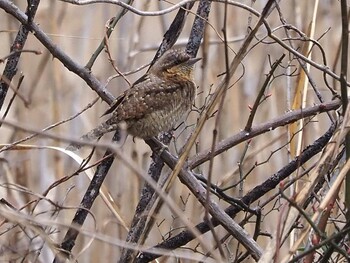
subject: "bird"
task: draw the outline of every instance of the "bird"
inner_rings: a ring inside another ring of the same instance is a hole
[[[108,119],[100,124],[95,128],[81,137],[81,141],[93,141],[99,139],[105,134],[116,130],[120,128],[121,124],[125,125],[126,132],[134,137],[146,139],[156,136],[162,132],[170,131],[183,117],[191,108],[196,96],[196,85],[194,81],[194,65],[201,58],[194,58],[184,50],[180,49],[170,49],[163,54],[150,68],[147,73],[140,78],[128,89],[118,96],[107,111],[102,115],[111,115]],[[68,145],[67,150],[75,151],[82,147],[78,142]]]

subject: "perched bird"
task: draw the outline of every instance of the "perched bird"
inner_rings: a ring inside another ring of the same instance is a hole
[[[120,124],[124,122],[126,126],[127,133],[135,137],[146,139],[158,135],[159,133],[171,130],[175,125],[191,107],[196,95],[196,86],[194,82],[193,71],[194,65],[200,58],[193,58],[183,50],[176,49],[172,49],[164,53],[164,54],[150,69],[147,74],[144,75],[133,84],[131,88],[122,93],[105,113],[111,115],[109,119],[102,123],[97,127],[81,137],[81,139],[90,141],[98,139],[106,133],[117,130]],[[72,150],[76,150],[82,147],[78,144],[71,144],[67,149]]]

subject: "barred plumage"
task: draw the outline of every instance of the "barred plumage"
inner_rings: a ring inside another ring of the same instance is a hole
[[[184,50],[169,50],[152,66],[148,73],[143,76],[134,83],[131,88],[120,95],[105,114],[112,114],[109,119],[82,137],[83,140],[94,140],[99,138],[106,133],[116,130],[121,122],[125,122],[127,132],[133,136],[146,139],[157,135],[161,132],[168,131],[182,118],[185,113],[189,111],[195,98],[196,88],[193,77],[193,66],[199,59],[190,57]],[[75,143],[68,148],[71,150],[75,150],[81,147]]]

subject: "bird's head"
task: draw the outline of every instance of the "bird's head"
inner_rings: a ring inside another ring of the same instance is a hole
[[[159,75],[172,77],[170,76],[177,76],[184,77],[189,79],[193,79],[193,67],[196,62],[200,60],[200,58],[192,58],[185,50],[175,49],[171,49],[164,53],[164,55],[153,65],[151,69],[152,73]]]

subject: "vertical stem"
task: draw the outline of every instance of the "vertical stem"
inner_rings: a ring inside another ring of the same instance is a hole
[[[340,76],[341,92],[343,111],[343,116],[344,116],[348,105],[347,82],[348,55],[348,27],[347,4],[347,0],[341,0],[341,9],[342,31],[342,35],[341,39],[342,43],[341,60],[341,71]],[[347,213],[346,217],[348,222],[350,219],[350,172],[348,172],[346,177],[345,184],[345,204],[347,209]],[[348,133],[345,138],[346,156],[347,161],[350,157],[350,134]]]
[[[9,58],[6,63],[5,68],[2,75],[0,73],[0,110],[4,103],[9,86],[11,82],[17,71],[17,68],[21,54],[21,52],[14,52]],[[22,50],[23,49],[30,31],[26,24],[21,24],[14,41],[11,47],[10,52]],[[38,7],[41,0],[28,0],[28,5],[26,10],[26,14],[28,18],[27,20],[27,24],[31,23],[33,20]]]
[[[196,16],[192,27],[190,35],[189,40],[186,47],[186,52],[192,56],[192,57],[196,57],[198,51],[200,46],[200,44],[203,38],[205,27],[210,12],[211,6],[211,1],[209,0],[200,0],[196,14]]]
[[[111,166],[112,166],[114,159],[113,153],[111,151],[107,150],[103,158],[105,160],[99,164],[87,190],[84,195],[79,208],[76,213],[72,221],[71,226],[67,232],[62,242],[59,247],[61,251],[57,253],[52,263],[64,263],[71,253],[79,234],[79,229],[84,223],[95,200],[99,194],[99,191]],[[116,131],[113,138],[113,141],[120,141],[120,132]]]

